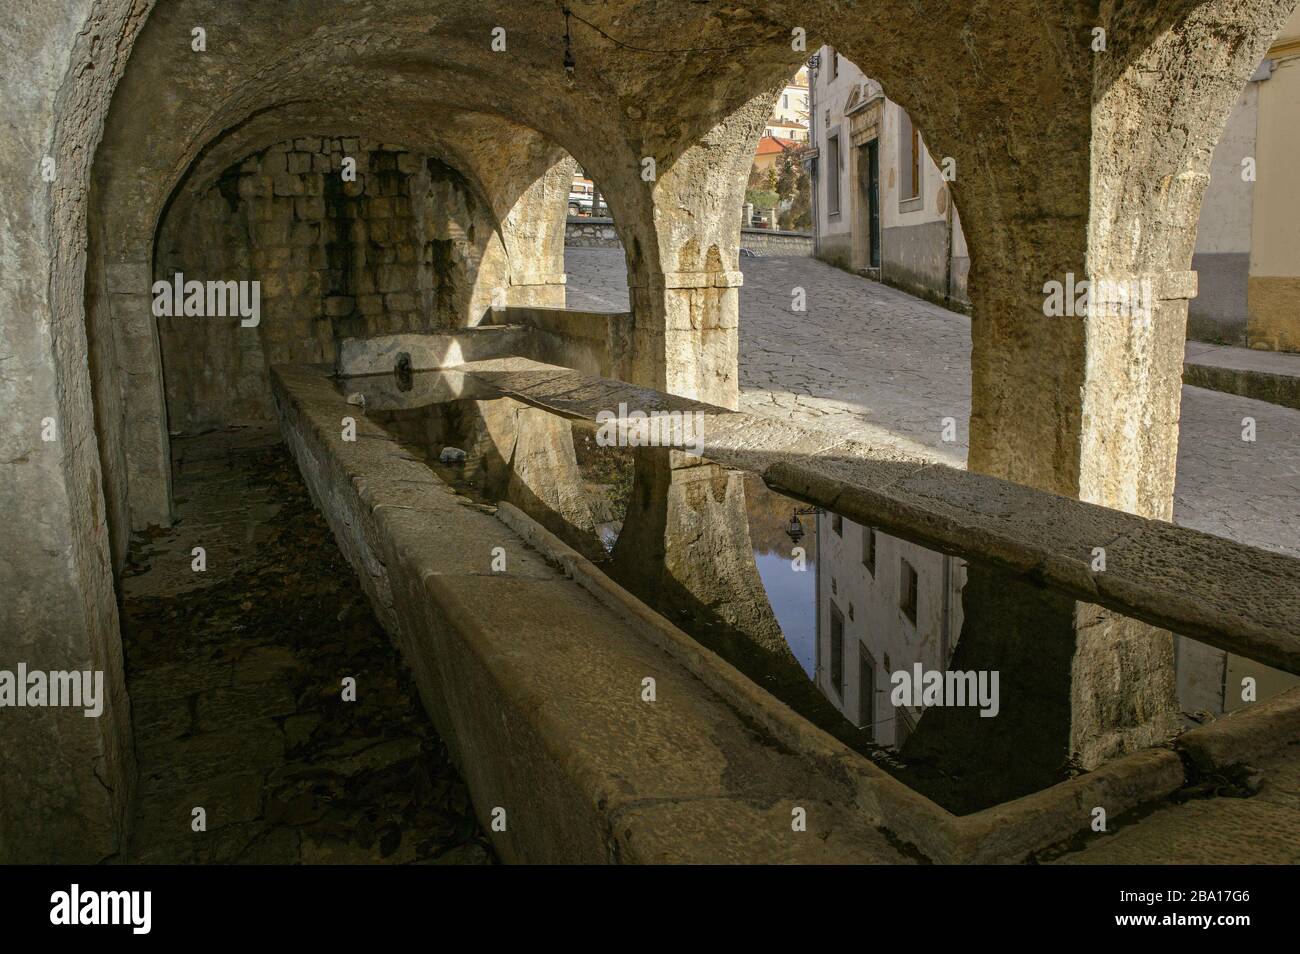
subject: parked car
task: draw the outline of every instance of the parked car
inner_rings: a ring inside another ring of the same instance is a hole
[[[571,188],[568,203],[568,212],[569,216],[588,215],[604,216],[608,214],[608,209],[602,198],[598,205],[593,210],[594,197],[592,188],[579,183],[575,183]]]

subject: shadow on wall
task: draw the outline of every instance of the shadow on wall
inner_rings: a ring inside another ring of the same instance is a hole
[[[241,327],[239,317],[158,317],[170,430],[185,433],[241,421],[268,421],[274,419],[267,368],[276,363],[332,363],[341,338],[408,332],[426,332],[463,326],[469,323],[480,269],[497,267],[502,257],[488,254],[490,242],[499,245],[492,214],[477,201],[466,179],[438,159],[365,140],[302,138],[276,144],[230,168],[204,193],[169,210],[159,232],[155,280],[239,280],[259,283],[260,314],[257,326]],[[355,157],[355,178],[346,177],[344,157]]]

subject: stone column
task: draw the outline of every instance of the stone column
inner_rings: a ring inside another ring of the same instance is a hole
[[[621,187],[635,193],[630,197],[611,190],[607,195],[616,215],[627,258],[629,290],[633,314],[630,366],[633,382],[733,409],[739,407],[738,346],[740,227],[745,188],[759,137],[777,93],[774,89],[755,97],[686,147],[648,147],[635,168],[615,178]]]
[[[635,451],[635,477],[623,525],[614,549],[611,575],[672,620],[686,614],[707,625],[732,644],[724,655],[752,660],[757,671],[779,671],[794,668],[803,684],[808,681],[787,645],[769,603],[753,557],[746,512],[743,474],[679,451],[657,448],[640,448]]]
[[[739,408],[738,361],[739,287],[744,279],[738,269],[710,271],[629,274],[629,291],[634,319],[632,335],[631,381],[731,409]]]
[[[128,489],[132,530],[138,530],[153,525],[169,526],[171,522],[171,487],[170,446],[157,323],[152,311],[152,264],[144,260],[111,264],[107,268],[110,311],[122,384],[122,403],[124,414],[124,441],[129,474]]]

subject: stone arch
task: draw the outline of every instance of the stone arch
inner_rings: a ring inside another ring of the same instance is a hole
[[[121,541],[126,475],[137,523],[166,519],[162,394],[136,404],[112,393],[121,381],[153,373],[139,358],[155,346],[133,325],[116,328],[116,307],[137,308],[150,282],[148,263],[108,251],[121,236],[91,204],[144,202],[121,218],[131,248],[148,248],[161,203],[204,145],[248,117],[286,102],[382,106],[375,119],[450,105],[536,129],[598,174],[616,202],[630,270],[645,278],[638,306],[640,379],[713,397],[713,381],[679,373],[688,356],[658,343],[691,310],[671,281],[675,255],[691,237],[727,267],[730,212],[718,205],[704,222],[686,180],[692,164],[704,175],[710,149],[739,149],[753,117],[743,108],[798,61],[788,46],[792,23],[831,41],[883,82],[964,170],[957,187],[972,235],[976,402],[972,423],[972,465],[983,471],[1102,503],[1160,514],[1171,474],[1175,372],[1167,341],[1182,334],[1194,220],[1209,154],[1231,102],[1295,0],[1169,0],[1146,7],[1064,0],[1047,11],[1034,2],[848,5],[769,0],[723,11],[695,3],[667,10],[619,2],[590,15],[629,43],[652,50],[659,36],[686,37],[705,52],[637,54],[582,36],[573,43],[583,82],[565,76],[558,16],[504,1],[473,5],[393,0],[359,16],[355,5],[307,0],[293,23],[275,6],[184,0],[154,8],[148,0],[72,0],[62,5],[27,5],[12,19],[4,52],[18,81],[0,91],[9,132],[0,146],[0,188],[15,236],[0,286],[0,327],[5,343],[2,503],[11,521],[0,565],[0,590],[24,596],[0,611],[0,634],[36,667],[105,670],[109,695],[103,719],[39,710],[5,733],[4,754],[42,752],[1,776],[4,831],[24,835],[4,850],[12,860],[92,860],[111,853],[122,829],[133,772],[107,525]],[[1157,285],[1156,330],[1144,338],[1095,322],[1044,322],[1041,281],[1068,271],[1092,276],[1150,274]],[[1097,20],[1110,23],[1114,59],[1094,61],[1086,37]],[[513,56],[492,59],[486,39],[500,23],[515,37]],[[647,154],[671,174],[651,189],[634,172]],[[187,40],[195,22],[207,27],[211,56],[193,60]],[[1131,360],[1157,387],[1137,393],[1121,363]],[[54,158],[58,179],[33,188],[42,156]],[[33,424],[50,416],[64,439],[42,443]],[[151,454],[153,477],[132,473]]]

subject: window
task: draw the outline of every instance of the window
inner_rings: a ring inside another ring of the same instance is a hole
[[[831,78],[834,79],[838,77],[839,67],[839,58],[837,50],[832,50],[831,55]]]
[[[843,519],[841,515],[837,514],[832,514],[832,527],[835,534],[842,537],[843,535]]]
[[[840,215],[840,138],[838,132],[828,137],[827,146],[826,178],[827,188],[827,201],[828,215]]]
[[[915,625],[917,618],[917,601],[918,579],[916,571],[906,559],[900,558],[900,607],[907,618]]]
[[[870,575],[874,577],[876,570],[876,538],[875,531],[870,528],[863,528],[862,547],[862,562]]]
[[[921,144],[918,130],[913,126],[908,113],[899,109],[899,133],[900,203],[920,199],[922,178],[921,163]]]
[[[830,670],[831,682],[836,694],[842,699],[844,670],[843,662],[844,642],[844,622],[843,617],[838,608],[832,602],[831,607],[830,648]]]
[[[789,98],[788,94],[782,94],[782,108],[785,109],[789,108]]]

